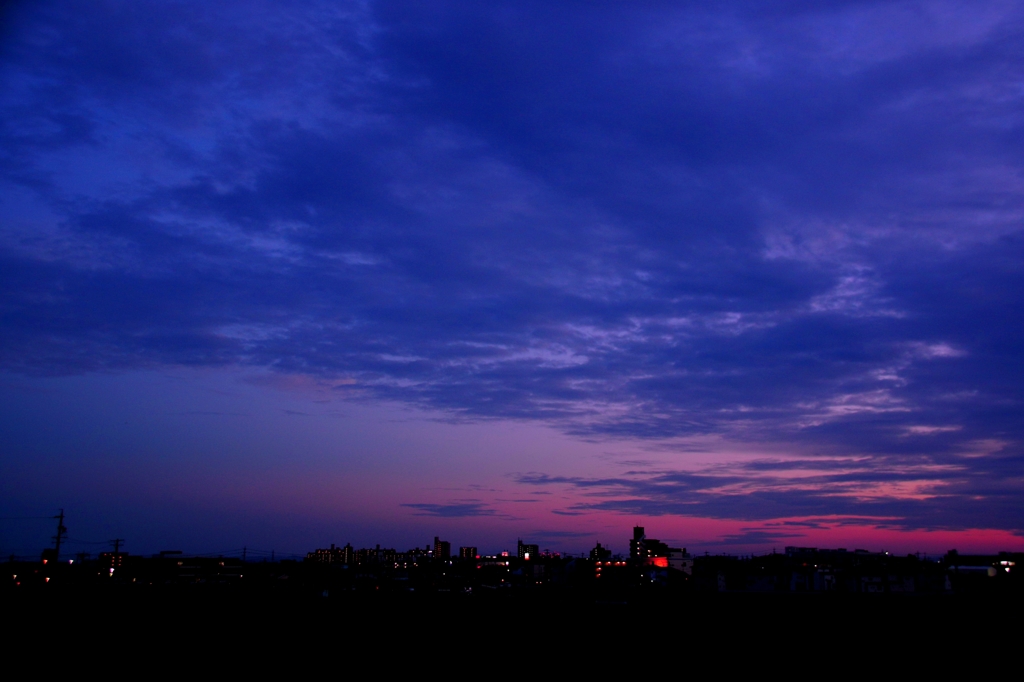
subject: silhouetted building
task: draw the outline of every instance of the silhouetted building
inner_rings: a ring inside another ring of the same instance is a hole
[[[519,559],[526,560],[534,560],[539,558],[540,553],[538,544],[525,544],[519,539],[517,545],[517,555]]]
[[[99,554],[99,565],[103,568],[112,570],[122,567],[127,556],[127,552],[103,552]]]
[[[446,560],[450,559],[451,555],[451,547],[450,542],[440,540],[439,537],[435,536],[434,541],[434,558]]]
[[[1003,552],[996,555],[961,555],[955,550],[951,550],[943,558],[941,562],[946,567],[946,589],[957,591],[978,591],[994,589],[998,585],[1016,585],[1016,590],[1021,591],[1021,570],[1018,565],[1024,560],[1024,554]]]
[[[645,533],[644,527],[638,526],[633,527],[633,537],[630,541],[630,559],[639,559],[641,555]]]
[[[694,562],[694,558],[687,553],[686,548],[669,548],[668,553],[668,564],[670,568],[692,575]]]
[[[376,564],[387,565],[392,565],[396,563],[397,559],[397,552],[392,548],[382,548],[378,544],[373,548],[365,548],[354,551],[354,563],[360,566],[364,566]]]
[[[390,565],[394,565],[397,560],[397,553],[395,549],[391,548],[382,548],[378,544],[375,549],[377,562],[381,564]]]
[[[646,537],[644,527],[636,526],[633,530],[633,537],[630,542],[630,559],[638,560],[648,564],[663,568],[669,567],[668,559],[670,547],[656,539]]]
[[[220,585],[236,583],[242,579],[244,563],[238,558],[187,557],[183,556],[179,558],[172,557],[161,560],[172,564],[172,581],[181,584],[191,584]]]
[[[417,547],[408,550],[397,557],[396,558],[396,562],[402,563],[407,565],[410,564],[417,565],[432,556],[432,552],[429,547],[423,548]]]
[[[115,550],[96,557],[80,555],[73,561],[53,562],[56,547],[46,551],[47,564],[42,564],[34,557],[8,560],[7,589],[24,589],[49,583],[74,588],[97,580],[115,590],[134,583],[152,590],[190,585],[216,586],[246,585],[248,589],[270,589],[279,594],[318,594],[355,591],[370,593],[474,592],[528,590],[547,585],[538,595],[585,588],[618,600],[630,590],[676,590],[718,592],[933,594],[989,593],[1024,594],[1024,552],[963,556],[953,550],[941,558],[861,550],[786,547],[784,552],[746,556],[712,555],[690,556],[685,548],[666,547],[636,527],[631,559],[609,557],[609,549],[597,543],[589,558],[560,557],[545,550],[534,557],[537,547],[519,540],[517,551],[477,557],[475,547],[462,547],[458,553],[464,560],[454,564],[443,558],[448,552],[438,537],[436,543],[400,553],[379,546],[356,551],[350,546],[312,550],[302,562],[289,559],[258,562],[237,557],[189,557],[176,550],[145,557]]]
[[[332,543],[329,549],[317,549],[312,552],[307,553],[306,558],[309,561],[320,563],[348,565],[355,563],[355,552],[349,543],[344,547],[337,547]]]
[[[631,573],[629,569],[629,562],[624,561],[596,560],[594,563],[594,579],[607,583],[608,581],[623,583]]]

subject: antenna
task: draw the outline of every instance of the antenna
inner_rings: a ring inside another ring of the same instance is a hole
[[[54,562],[56,563],[59,559],[59,555],[62,538],[66,537],[67,533],[67,529],[64,525],[64,509],[61,507],[59,514],[51,518],[58,519],[57,532],[55,537],[53,538],[55,542],[55,547]]]

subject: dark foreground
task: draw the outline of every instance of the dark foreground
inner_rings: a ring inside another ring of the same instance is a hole
[[[49,670],[85,670],[110,663],[115,669],[173,673],[287,670],[343,678],[372,668],[374,677],[419,677],[440,666],[444,675],[456,669],[473,676],[489,672],[534,677],[541,672],[661,675],[670,672],[683,676],[699,670],[784,670],[814,677],[867,673],[870,666],[919,672],[947,665],[969,666],[977,672],[1002,663],[1018,668],[1023,600],[1019,595],[991,594],[966,595],[679,593],[656,591],[616,595],[554,590],[529,593],[281,594],[227,590],[57,590],[4,594],[2,605],[6,665],[40,665]]]
[[[197,557],[169,551],[146,558],[118,552],[58,561],[46,551],[40,559],[4,562],[8,575],[0,586],[1,649],[8,679],[31,677],[21,670],[82,676],[100,670],[112,676],[264,674],[327,677],[419,678],[445,675],[515,677],[595,675],[630,677],[756,674],[813,677],[938,676],[977,674],[1002,664],[1017,679],[1024,597],[1020,555],[962,556],[952,551],[940,559],[789,547],[784,554],[744,557],[682,555],[684,571],[673,569],[671,553],[625,559],[610,557],[504,556],[435,557],[425,550],[413,556],[393,556],[386,550],[348,552],[348,546],[310,553],[304,561],[245,561],[245,557]]]

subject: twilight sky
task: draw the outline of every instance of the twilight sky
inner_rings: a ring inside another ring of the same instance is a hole
[[[518,535],[554,549],[582,551],[598,540],[624,552],[630,525],[642,522],[652,535],[702,552],[764,551],[791,544],[930,552],[1024,548],[1024,7],[1013,1],[544,2],[246,2],[16,2],[3,5],[0,63],[0,515],[41,517],[65,506],[76,548],[124,536],[128,551],[215,551],[244,546],[299,552],[332,542],[407,547],[441,537],[488,551],[512,547]],[[35,553],[53,534],[48,522],[0,521],[0,552]]]

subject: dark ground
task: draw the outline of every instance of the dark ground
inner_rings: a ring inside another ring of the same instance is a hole
[[[1015,595],[672,594],[654,591],[621,599],[573,594],[475,594],[369,595],[354,593],[329,596],[251,594],[229,591],[42,593],[3,597],[4,655],[8,670],[21,665],[80,672],[107,665],[123,672],[211,673],[333,670],[331,677],[345,678],[354,670],[373,669],[375,677],[414,677],[458,669],[468,675],[577,672],[654,675],[744,671],[820,677],[902,672],[918,676],[926,668],[944,677],[965,666],[977,672],[1005,664],[1011,679],[1018,679],[1021,647],[1021,598]]]

